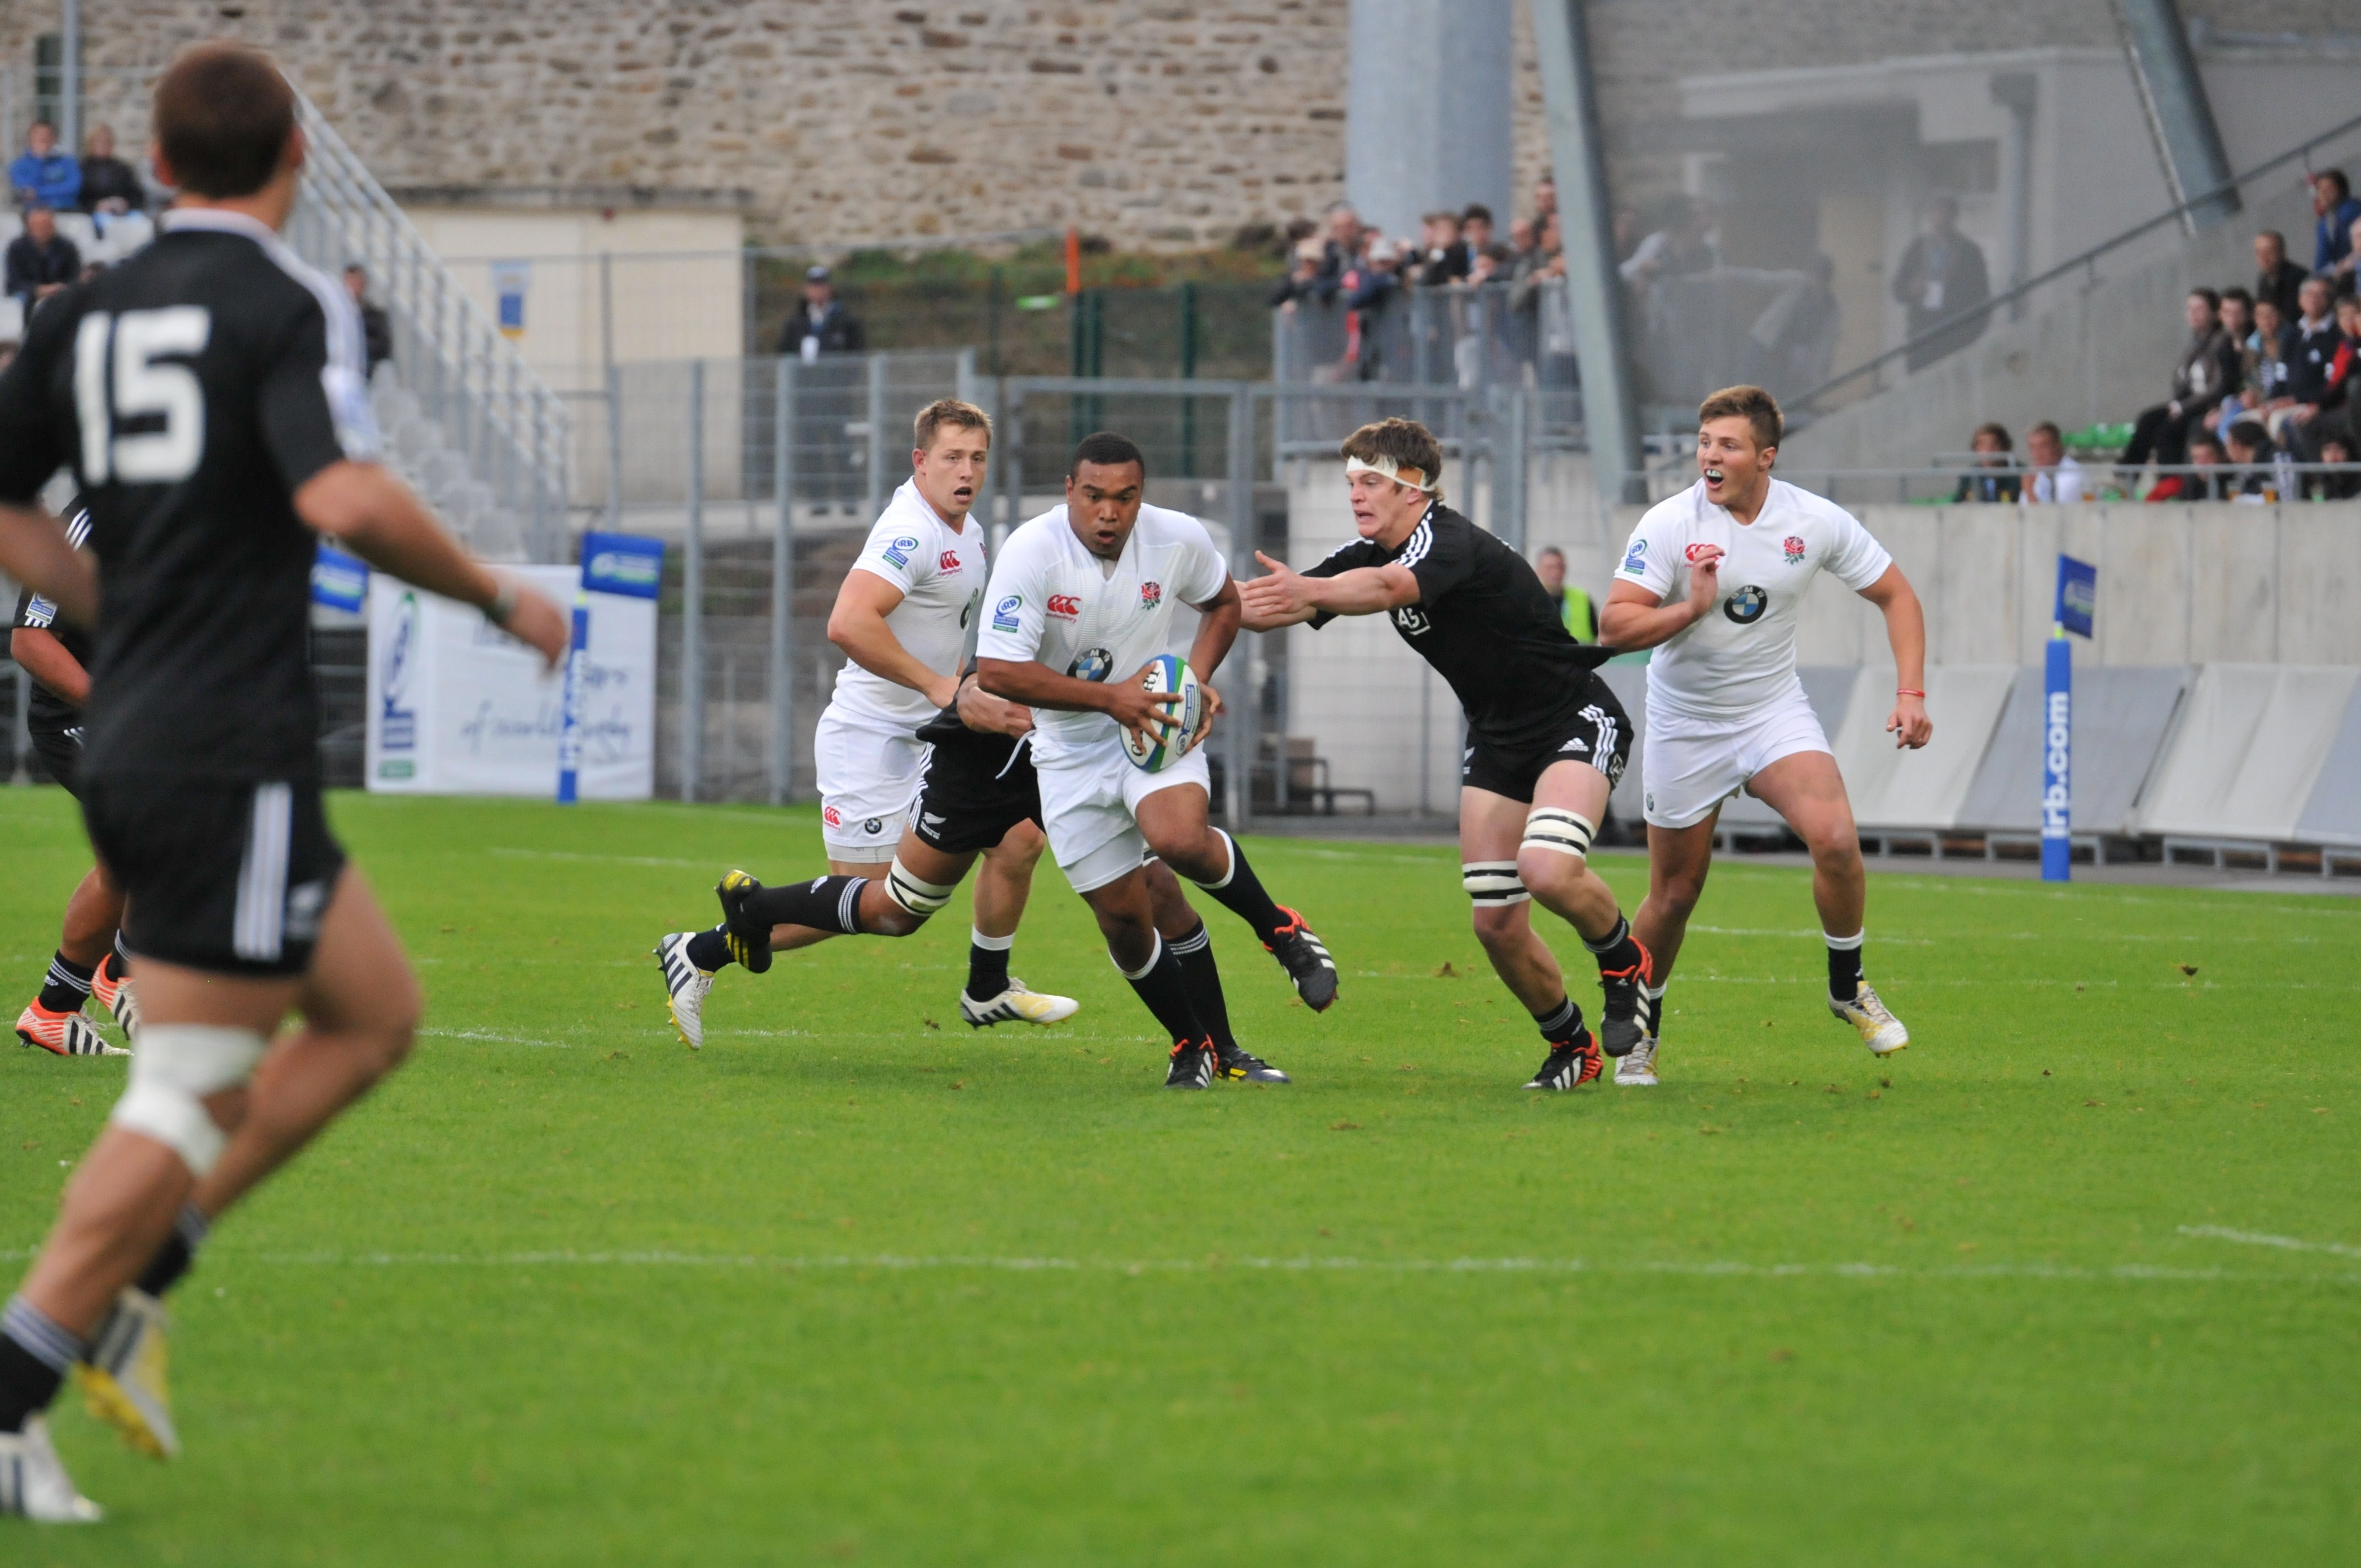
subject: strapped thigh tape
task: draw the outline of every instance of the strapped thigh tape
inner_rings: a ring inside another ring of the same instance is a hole
[[[205,1097],[246,1083],[269,1044],[262,1035],[253,1030],[205,1025],[150,1022],[142,1030],[130,1067],[128,1089],[111,1112],[110,1122],[153,1138],[177,1152],[193,1175],[202,1178],[215,1165],[228,1140],[202,1103]]]
[[[887,880],[887,894],[891,901],[917,918],[925,919],[947,905],[958,884],[936,884],[920,880],[910,873],[897,854],[893,861]]]
[[[1520,848],[1545,850],[1579,858],[1587,857],[1598,827],[1576,812],[1552,807],[1537,807],[1529,813],[1524,838]]]
[[[1463,862],[1463,886],[1477,905],[1506,905],[1528,900],[1531,895],[1522,884],[1514,861],[1482,862]]]

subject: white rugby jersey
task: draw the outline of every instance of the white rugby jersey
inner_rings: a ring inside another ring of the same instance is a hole
[[[906,597],[884,619],[902,647],[935,672],[947,676],[956,672],[983,598],[988,574],[983,525],[971,517],[962,531],[952,531],[917,490],[914,478],[900,485],[872,531],[852,569],[871,573],[899,587]],[[842,717],[913,732],[939,711],[923,694],[884,678],[848,660],[837,675],[830,708]]]
[[[1184,513],[1145,505],[1118,560],[1108,563],[1091,554],[1075,535],[1062,504],[1019,526],[1005,540],[987,593],[990,609],[977,647],[978,657],[1038,662],[1058,672],[1091,680],[1126,679],[1159,654],[1188,652],[1174,641],[1172,624],[1176,604],[1210,604],[1229,579],[1226,563],[1201,521]],[[1115,722],[1106,714],[1035,709],[1034,751],[1039,762],[1093,747],[1116,735]]]
[[[1761,512],[1751,524],[1740,525],[1728,510],[1708,499],[1704,482],[1650,509],[1637,526],[1615,576],[1641,586],[1668,603],[1689,593],[1689,557],[1697,545],[1719,545],[1725,553],[1718,570],[1722,600],[1717,609],[1654,649],[1649,664],[1648,704],[1676,714],[1712,718],[1742,718],[1768,702],[1801,692],[1795,653],[1798,611],[1813,576],[1825,568],[1855,591],[1872,586],[1893,561],[1857,519],[1833,502],[1774,477]]]

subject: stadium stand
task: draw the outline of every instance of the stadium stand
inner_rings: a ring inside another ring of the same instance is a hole
[[[2213,663],[2201,668],[2136,820],[2140,832],[2162,838],[2168,857],[2181,847],[2218,850],[2225,841],[2271,845],[2294,841],[2342,728],[2322,721],[2325,715],[2346,715],[2361,669],[2352,666]],[[2336,781],[2344,805],[2323,802],[2323,812],[2348,810],[2356,793],[2349,777]]]

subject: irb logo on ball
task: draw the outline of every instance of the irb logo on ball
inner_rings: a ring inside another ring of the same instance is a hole
[[[1136,766],[1148,773],[1159,772],[1188,754],[1203,718],[1202,687],[1185,660],[1169,653],[1151,660],[1142,675],[1142,683],[1149,692],[1180,694],[1180,702],[1163,706],[1170,718],[1164,724],[1149,724],[1146,741],[1128,728],[1118,731],[1126,757]]]

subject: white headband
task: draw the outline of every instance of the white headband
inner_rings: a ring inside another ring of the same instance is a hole
[[[1415,479],[1404,477],[1404,471],[1393,459],[1381,455],[1371,461],[1348,455],[1345,466],[1346,477],[1362,473],[1375,474],[1400,484],[1404,484],[1426,493],[1433,493],[1436,485],[1422,470],[1414,466],[1406,471],[1421,477]]]

